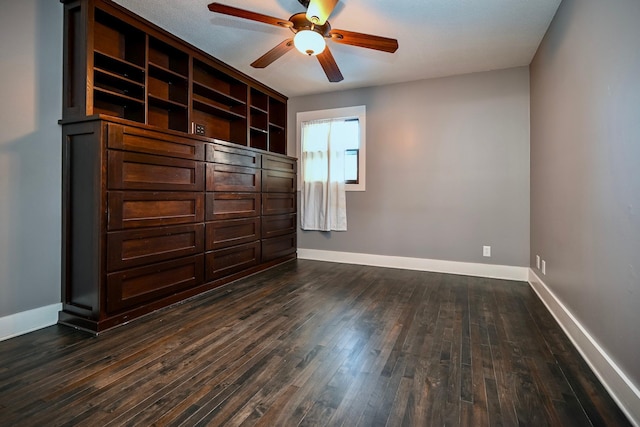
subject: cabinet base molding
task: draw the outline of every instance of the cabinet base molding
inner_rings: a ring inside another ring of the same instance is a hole
[[[183,303],[192,298],[197,297],[204,293],[208,292],[235,281],[266,270],[297,258],[295,253],[284,257],[263,263],[252,268],[246,269],[241,272],[183,291],[135,308],[122,313],[113,315],[104,320],[93,320],[84,316],[71,305],[64,305],[58,315],[58,323],[97,335],[112,328],[126,324],[143,316],[160,310],[164,310]]]

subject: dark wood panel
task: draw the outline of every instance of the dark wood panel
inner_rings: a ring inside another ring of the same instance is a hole
[[[83,15],[83,9],[79,3],[64,4],[64,34],[68,34],[70,37],[65,37],[63,55],[63,66],[66,71],[63,78],[63,114],[65,117],[76,116],[82,116],[87,114],[87,88],[84,82],[84,77],[87,73],[87,59],[88,53],[85,47],[87,36],[83,29],[84,24]]]
[[[213,191],[240,192],[259,192],[261,187],[261,173],[260,169],[221,164],[206,163],[206,191]]]
[[[154,192],[110,191],[108,195],[108,230],[112,230],[192,223],[204,221],[204,194],[188,192]]]
[[[254,151],[224,146],[219,144],[206,144],[206,161],[211,162],[240,166],[260,168],[262,155]]]
[[[202,255],[194,256],[110,274],[107,277],[107,311],[111,313],[142,304],[186,288],[198,286],[203,283],[204,264]]]
[[[262,193],[262,215],[272,215],[290,213],[295,213],[297,209],[296,200],[296,193]]]
[[[262,240],[262,261],[268,261],[286,256],[296,252],[297,246],[296,233],[283,236]]]
[[[527,283],[424,272],[298,260],[238,281],[96,337],[58,325],[0,342],[0,409],[3,425],[39,426],[46,425],[239,425],[262,426],[306,425],[354,426],[478,426],[482,425],[629,426],[630,424]]]
[[[296,214],[285,214],[281,215],[262,216],[262,237],[266,239],[286,234],[295,233],[297,229]]]
[[[107,265],[108,271],[113,271],[196,254],[204,251],[204,224],[189,225],[154,228],[149,229],[112,232],[107,234]]]
[[[261,260],[261,246],[259,241],[249,243],[213,251],[206,254],[206,280],[213,280],[241,271],[258,264]]]
[[[65,127],[63,131],[62,206],[62,301],[66,309],[83,316],[97,316],[100,310],[99,293],[94,285],[101,282],[105,270],[104,259],[101,255],[105,247],[102,214],[105,208],[105,200],[102,186],[105,176],[102,140],[102,127],[98,122],[76,124]],[[83,200],[76,204],[75,200]],[[93,235],[92,239],[86,238]]]
[[[244,219],[226,220],[215,221],[206,223],[206,250],[212,250],[237,245],[261,239],[261,222],[259,217],[253,217]]]
[[[261,200],[260,193],[206,193],[206,220],[209,221],[225,219],[243,218],[259,216],[260,212]]]
[[[169,158],[159,156],[108,150],[108,188],[114,190],[124,189],[128,190],[203,191],[204,187],[204,163],[188,160]]]
[[[296,175],[292,172],[288,172],[269,170],[262,170],[262,192],[279,192],[283,193],[288,192],[295,192],[297,185]]]
[[[262,167],[265,169],[276,170],[295,173],[297,172],[297,164],[296,159],[289,157],[278,156],[268,155],[264,155]]]
[[[108,123],[108,147],[114,149],[173,157],[194,160],[204,160],[205,156],[204,142],[196,140],[156,131],[111,123]]]

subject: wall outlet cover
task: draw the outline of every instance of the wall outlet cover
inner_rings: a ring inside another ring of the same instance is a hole
[[[491,257],[491,246],[483,246],[483,256],[486,257]]]
[[[193,123],[193,133],[197,135],[204,136],[205,136],[206,132],[205,124]]]
[[[536,267],[539,271],[541,267],[541,259],[539,255],[536,255]]]

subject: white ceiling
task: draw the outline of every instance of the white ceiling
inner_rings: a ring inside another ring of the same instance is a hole
[[[352,88],[378,85],[528,65],[562,0],[340,0],[329,21],[334,28],[396,38],[399,43],[399,50],[393,54],[327,42],[345,79],[341,83],[329,83],[316,58],[305,56],[293,49],[265,69],[253,69],[249,64],[280,42],[291,36],[290,30],[243,19],[211,13],[206,6],[213,0],[114,0],[123,6],[228,64],[288,96],[294,96]],[[297,0],[218,0],[222,3],[280,18],[286,18],[304,9]]]

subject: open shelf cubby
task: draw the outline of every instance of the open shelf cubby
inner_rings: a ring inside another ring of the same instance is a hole
[[[146,36],[144,32],[108,14],[100,9],[95,9],[94,38],[94,50],[127,63],[144,68],[145,62],[145,46]]]
[[[234,143],[240,145],[247,146],[247,124],[246,117],[232,115],[222,116],[220,110],[212,109],[210,105],[202,104],[194,101],[192,113],[192,122],[204,126],[204,136]]]
[[[263,150],[267,150],[268,146],[268,132],[266,131],[251,128],[250,133],[250,147]]]
[[[285,129],[279,126],[270,124],[269,129],[269,144],[268,151],[281,154],[286,154],[287,147],[286,142],[286,133]]]
[[[143,101],[111,91],[99,88],[94,88],[94,93],[93,106],[95,114],[104,114],[122,118],[142,123],[145,121],[145,107]]]
[[[247,85],[218,69],[194,58],[193,62],[192,91],[192,122],[199,125],[203,125],[205,136],[223,140],[245,146],[247,145]]]
[[[153,97],[163,99],[175,103],[180,104],[186,108],[188,101],[188,87],[187,80],[182,78],[163,78],[152,72],[150,67],[148,82],[147,81],[149,95]]]
[[[136,99],[140,101],[144,101],[144,84],[130,79],[102,68],[94,67],[94,85],[97,90],[103,89],[102,90],[118,94]]]
[[[268,128],[268,121],[267,114],[265,111],[257,109],[251,105],[250,112],[250,124],[251,128],[259,130],[266,132]]]
[[[269,123],[277,126],[282,128],[286,128],[286,104],[274,98],[269,97]]]
[[[148,60],[150,67],[152,66],[160,70],[165,70],[172,74],[179,76],[185,79],[188,79],[189,61],[189,56],[184,52],[176,48],[153,37],[149,37],[149,56]]]
[[[247,98],[247,85],[241,81],[236,79],[220,70],[206,64],[194,58],[193,65],[193,75],[194,89],[197,88],[202,96],[214,98],[226,98],[226,102],[221,99],[216,99],[216,101],[226,103],[239,103],[246,104]]]
[[[161,128],[174,130],[184,132],[188,132],[188,109],[185,105],[181,105],[161,98],[156,98],[149,95],[148,104],[148,114],[147,121],[149,125],[156,126]]]
[[[251,107],[262,111],[267,114],[268,108],[268,96],[265,94],[254,88],[251,88],[250,93],[250,101]]]
[[[148,115],[147,120],[149,124],[177,131],[187,132],[189,128],[188,121],[188,107],[189,87],[188,83],[189,67],[189,55],[168,44],[153,37],[149,37],[148,56],[148,76],[147,80],[148,100]]]

